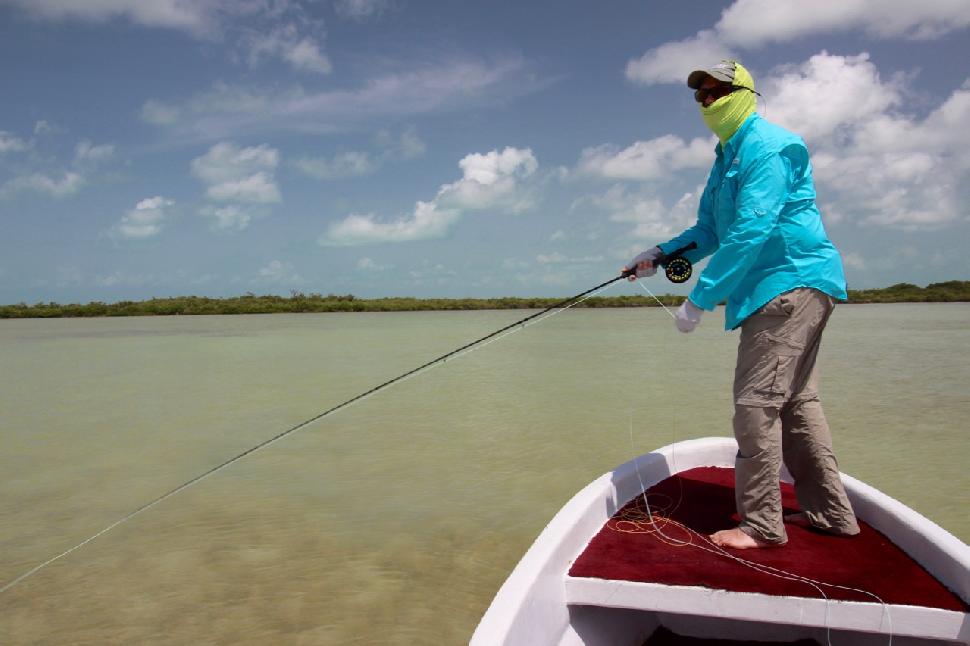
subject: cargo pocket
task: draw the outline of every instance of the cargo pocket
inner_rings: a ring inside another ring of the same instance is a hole
[[[775,357],[775,366],[774,370],[770,375],[770,383],[766,385],[764,394],[768,395],[773,399],[781,397],[786,398],[791,391],[793,382],[797,356],[791,356],[781,355]]]

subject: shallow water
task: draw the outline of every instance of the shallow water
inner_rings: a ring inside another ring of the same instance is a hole
[[[737,335],[721,331],[722,314],[708,315],[695,335],[678,335],[663,309],[571,310],[410,379],[302,429],[153,507],[0,594],[0,643],[319,644],[434,644],[466,642],[495,591],[544,525],[569,497],[598,475],[637,454],[683,438],[730,434],[730,388]],[[527,315],[519,311],[0,321],[0,586],[89,537],[150,500],[249,448],[419,364]],[[842,469],[898,498],[966,541],[970,538],[966,468],[970,406],[970,305],[962,304],[839,306],[822,344],[823,395]]]

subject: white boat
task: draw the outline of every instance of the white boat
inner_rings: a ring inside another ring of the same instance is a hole
[[[787,642],[809,639],[821,644],[970,644],[970,547],[941,527],[891,497],[843,473],[846,490],[865,534],[873,546],[859,557],[857,538],[830,537],[807,529],[789,529],[789,544],[780,549],[729,551],[747,562],[783,561],[775,571],[753,571],[751,566],[698,548],[707,546],[699,533],[686,540],[686,534],[675,524],[657,523],[658,512],[650,526],[664,555],[663,566],[677,565],[677,559],[696,561],[701,557],[718,561],[717,567],[738,567],[739,577],[766,588],[793,585],[801,588],[793,593],[766,592],[759,589],[733,590],[707,585],[650,581],[648,550],[642,547],[624,557],[628,562],[648,561],[634,577],[600,577],[589,573],[596,558],[588,555],[600,543],[622,546],[622,540],[641,540],[638,546],[651,537],[611,535],[608,527],[620,527],[614,514],[644,498],[643,491],[678,479],[684,496],[693,496],[695,505],[704,496],[683,492],[687,472],[697,473],[700,467],[733,468],[737,446],[731,438],[703,438],[674,444],[646,454],[598,478],[574,496],[549,523],[499,590],[472,637],[471,645],[610,645],[655,643],[646,640],[661,633],[699,639]],[[844,589],[826,586],[837,578],[833,568],[812,570],[810,562],[784,563],[785,554],[803,553],[809,542],[845,555],[846,565],[865,560],[874,549],[895,549],[910,565],[896,565],[894,558],[873,555],[882,571],[872,581]],[[939,585],[933,596],[944,601],[924,604],[920,586]],[[880,595],[869,589],[879,579],[895,590]],[[789,473],[782,471],[782,482],[791,482]],[[817,585],[788,575],[811,578]],[[795,571],[806,565],[811,575]],[[609,565],[617,556],[598,560]],[[918,583],[906,579],[926,577]]]

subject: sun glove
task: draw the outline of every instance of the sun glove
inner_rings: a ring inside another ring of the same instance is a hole
[[[653,276],[656,272],[659,261],[663,256],[662,250],[658,247],[654,247],[639,254],[625,266],[624,271],[636,267],[636,275],[639,279]],[[638,266],[642,263],[650,263],[650,267],[641,268]]]
[[[675,322],[678,330],[684,333],[689,333],[693,331],[700,321],[704,310],[696,306],[687,298],[676,312]]]

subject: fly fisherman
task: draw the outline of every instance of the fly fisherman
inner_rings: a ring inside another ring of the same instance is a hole
[[[709,69],[692,71],[686,83],[694,91],[704,123],[717,135],[716,159],[700,200],[697,223],[673,239],[636,256],[624,270],[636,267],[636,277],[652,276],[666,254],[696,242],[697,248],[683,255],[692,262],[711,256],[695,287],[676,313],[676,327],[687,334],[699,324],[703,312],[726,300],[725,328],[741,328],[735,377],[733,431],[739,447],[736,459],[736,506],[741,522],[737,527],[716,532],[710,537],[716,545],[741,549],[780,546],[787,542],[778,483],[782,459],[794,478],[796,495],[803,512],[784,519],[843,536],[860,532],[843,487],[818,392],[819,375],[815,365],[822,333],[836,300],[847,297],[840,254],[826,235],[817,207],[808,150],[800,137],[764,120],[756,112],[755,86],[751,74],[737,61],[725,60]]]

